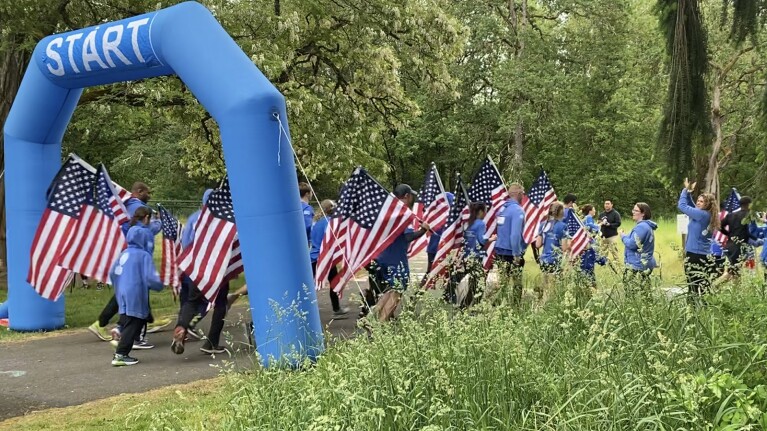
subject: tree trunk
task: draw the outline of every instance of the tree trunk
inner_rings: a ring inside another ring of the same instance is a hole
[[[515,130],[514,137],[514,148],[512,162],[512,171],[513,175],[517,178],[521,178],[523,158],[524,138],[523,124],[521,119],[518,119]]]
[[[29,53],[19,49],[11,40],[9,46],[4,50],[0,52],[0,124],[4,125],[14,99],[21,83],[24,71],[29,59]],[[0,283],[5,283],[5,266],[7,262],[6,234],[5,187],[5,174],[0,179],[0,272],[2,276]],[[4,159],[4,136],[0,133],[0,165],[2,168],[0,171],[5,172]]]
[[[722,127],[724,119],[721,113],[721,84],[717,78],[714,83],[711,112],[711,121],[714,134],[714,138],[708,160],[708,168],[705,179],[705,186],[704,191],[711,193],[719,198],[719,154],[722,148],[723,136]]]

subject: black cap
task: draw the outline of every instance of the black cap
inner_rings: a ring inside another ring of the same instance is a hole
[[[408,194],[411,194],[416,197],[418,196],[418,193],[413,190],[408,184],[398,184],[394,189],[393,193],[397,198],[401,198]]]

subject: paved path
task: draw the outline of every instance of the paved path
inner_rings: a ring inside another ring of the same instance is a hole
[[[215,377],[226,364],[232,362],[239,367],[250,367],[254,359],[253,350],[247,346],[247,322],[251,322],[249,311],[243,306],[235,306],[229,313],[222,340],[226,339],[235,352],[231,357],[226,354],[213,357],[198,351],[201,342],[187,342],[185,354],[174,355],[169,348],[172,334],[171,325],[165,331],[148,335],[149,340],[157,346],[153,349],[131,352],[141,363],[130,367],[112,367],[110,363],[113,350],[109,343],[101,341],[85,329],[75,334],[58,336],[26,342],[16,342],[0,345],[0,421],[32,411],[75,405],[124,393],[137,393],[164,386]],[[318,299],[323,326],[336,336],[348,337],[355,331],[357,307],[352,306],[348,319],[331,321],[332,311],[327,292],[321,292]],[[209,325],[207,317],[198,327],[206,331]]]
[[[235,352],[231,357],[225,354],[212,357],[199,351],[200,342],[187,342],[184,355],[174,355],[169,348],[172,336],[171,325],[165,331],[148,335],[149,340],[156,345],[155,349],[131,352],[141,363],[130,367],[112,367],[110,362],[114,350],[109,343],[99,340],[85,329],[78,333],[22,342],[0,344],[0,421],[30,412],[48,408],[70,406],[125,393],[137,393],[174,384],[181,384],[217,376],[223,367],[233,363],[236,367],[251,367],[254,359],[253,350],[247,346],[247,323],[251,320],[249,311],[244,307],[235,305],[227,316],[227,323],[222,337]],[[343,338],[351,336],[356,332],[357,303],[359,296],[357,284],[350,282],[347,286],[347,294],[341,304],[351,308],[347,319],[332,321],[332,310],[327,291],[319,292],[318,299],[323,327],[336,336]],[[421,278],[426,265],[424,253],[411,260],[412,279]],[[207,331],[209,316],[197,326]],[[358,282],[363,289],[367,284],[366,278],[359,277]]]

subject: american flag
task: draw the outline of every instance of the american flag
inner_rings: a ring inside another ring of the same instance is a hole
[[[230,281],[238,277],[244,270],[239,240],[237,235],[235,235],[235,239],[232,246],[232,252],[231,257],[224,276],[224,282]]]
[[[564,220],[566,227],[566,232],[570,240],[570,256],[578,256],[586,250],[591,240],[591,238],[586,229],[574,211],[568,211],[568,213]]]
[[[86,191],[92,186],[94,175],[78,162],[78,158],[70,156],[56,175],[49,189],[47,205],[37,229],[30,252],[30,265],[27,280],[34,288],[36,292],[46,299],[56,300],[70,281],[73,274],[70,270],[60,267],[58,263],[63,250],[70,239],[75,229],[82,205],[86,198]]]
[[[175,295],[179,294],[180,283],[178,259],[181,254],[182,249],[181,244],[181,238],[182,224],[169,212],[163,207],[158,205],[163,235],[161,267],[160,277],[164,285],[172,287]]]
[[[105,167],[101,165],[98,169],[95,180],[85,194],[85,199],[81,207],[80,216],[71,238],[63,250],[58,265],[104,283],[109,283],[109,271],[113,262],[118,258],[121,251],[126,248],[127,244],[121,228],[122,224],[129,221],[126,210],[122,202],[118,197]]]
[[[131,198],[132,196],[131,192],[127,190],[118,184],[114,182],[112,183],[117,195],[122,202],[124,202]],[[90,172],[96,174],[97,170],[91,165],[82,159],[78,156],[74,154],[70,154],[70,157],[73,158]]]
[[[500,173],[490,157],[488,156],[472,180],[472,185],[468,191],[468,195],[471,202],[483,202],[487,204],[488,209],[484,218],[485,223],[487,227],[486,236],[489,237],[495,234],[497,230],[497,215],[503,206],[508,195],[506,187]],[[487,253],[483,260],[483,265],[487,271],[492,267],[494,254],[495,242],[491,242],[488,246]]]
[[[341,192],[337,207],[326,231],[320,249],[315,280],[318,289],[322,286],[322,280],[327,280],[331,268],[338,263],[343,264],[343,269],[331,280],[330,287],[340,295],[347,281],[353,277],[355,272],[366,265],[394,241],[407,228],[413,217],[412,211],[399,199],[385,189],[362,168],[357,168],[348,180]]]
[[[434,260],[431,271],[428,275],[427,286],[432,286],[436,278],[440,277],[444,274],[451,263],[449,257],[452,251],[461,248],[463,241],[464,224],[469,219],[469,205],[470,201],[466,190],[461,179],[460,174],[457,174],[456,188],[454,202],[449,213],[444,232],[442,234]]]
[[[556,201],[557,197],[553,187],[545,171],[542,170],[530,189],[529,193],[524,196],[521,203],[525,214],[525,222],[523,238],[526,243],[530,244],[534,241],[537,231],[538,226],[546,219],[550,205]]]
[[[425,221],[432,228],[427,233],[409,244],[408,252],[408,256],[412,257],[424,250],[427,246],[432,232],[438,230],[445,224],[450,206],[449,202],[438,173],[436,165],[432,163],[421,188],[419,192],[419,196],[413,207],[413,212],[415,215],[413,222],[413,228],[417,230],[420,227],[421,221]]]
[[[191,245],[184,250],[179,258],[179,270],[187,275],[209,301],[213,301],[217,295],[219,288],[225,277],[233,254],[233,247],[236,237],[235,220],[231,193],[227,177],[220,187],[211,193],[207,202],[203,207],[199,218],[196,224],[194,239]]]
[[[740,209],[740,195],[735,188],[732,188],[729,195],[727,199],[722,206],[719,216],[720,220],[722,220],[730,213],[736,211]],[[728,235],[727,235],[717,230],[713,234],[713,239],[719,243],[720,245],[724,245],[728,239]]]

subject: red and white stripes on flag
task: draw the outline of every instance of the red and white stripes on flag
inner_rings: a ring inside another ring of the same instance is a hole
[[[414,205],[412,210],[415,215],[412,225],[414,230],[418,230],[423,220],[432,228],[426,234],[411,242],[408,247],[408,257],[413,257],[425,249],[429,243],[432,232],[440,229],[446,222],[450,206],[435,164],[433,162],[430,168],[419,191],[419,195]]]
[[[244,270],[239,240],[236,235],[232,246],[232,250],[231,257],[224,276],[224,282],[230,281],[238,277]]]
[[[740,195],[735,188],[732,188],[727,199],[721,207],[721,210],[719,214],[720,221],[722,220],[731,212],[737,211],[740,207]],[[713,239],[723,246],[728,242],[728,235],[716,230],[713,234]],[[694,207],[695,205],[690,196],[688,195],[690,201],[690,205]]]
[[[529,244],[533,243],[537,233],[537,230],[541,222],[545,221],[551,204],[556,201],[557,197],[553,187],[545,171],[542,170],[528,193],[523,198],[521,203],[525,216],[525,222],[523,234],[524,241]]]
[[[331,269],[340,265],[343,263],[346,249],[346,239],[350,222],[348,218],[331,217],[322,240],[316,265],[315,283],[317,291],[324,285],[324,281],[328,279]]]
[[[366,265],[377,256],[401,234],[412,220],[413,214],[405,203],[386,190],[362,168],[357,168],[345,184],[341,192],[337,207],[325,233],[318,257],[315,279],[317,289],[322,286],[321,280],[327,280],[330,270],[335,263],[343,265],[337,276],[330,281],[331,288],[340,295],[347,281],[353,277],[355,272]]]
[[[93,184],[94,174],[83,167],[76,156],[71,155],[54,178],[48,190],[48,202],[36,231],[32,246],[30,250],[30,265],[27,280],[42,297],[51,300],[55,300],[59,297],[71,280],[73,273],[69,270],[58,265],[60,258],[76,227],[82,205],[86,198],[86,193]]]
[[[182,251],[181,240],[182,224],[169,212],[163,206],[158,206],[163,234],[160,278],[164,285],[171,286],[175,295],[178,296],[180,292],[180,274],[178,260]]]
[[[112,182],[105,168],[102,164],[98,169],[95,181],[86,193],[86,197],[81,208],[80,216],[70,241],[62,252],[59,263],[63,267],[103,283],[109,283],[109,271],[113,262],[118,258],[122,250],[126,248],[127,244],[121,228],[121,224],[128,221],[127,212],[122,202],[117,196]]]
[[[464,226],[469,217],[469,198],[459,174],[458,173],[456,184],[457,184],[454,198],[454,202],[449,213],[445,229],[442,234],[432,266],[432,271],[428,274],[426,286],[433,287],[436,279],[442,277],[446,272],[452,261],[455,254],[453,251],[461,248],[463,244],[463,236]]]
[[[570,255],[576,257],[583,253],[591,242],[591,238],[586,229],[579,218],[575,215],[575,211],[570,210],[565,218],[566,230],[567,233],[570,238]]]
[[[483,202],[487,204],[488,209],[484,218],[486,226],[486,238],[496,234],[497,228],[497,215],[503,206],[508,196],[508,192],[500,173],[490,157],[488,156],[483,163],[478,171],[473,178],[471,187],[468,191],[468,196],[471,202]],[[483,259],[483,266],[488,271],[492,266],[494,255],[495,242],[491,242],[488,246],[486,255]]]
[[[236,236],[234,213],[228,179],[225,179],[220,187],[212,192],[207,202],[203,207],[195,229],[194,239],[191,245],[184,250],[179,258],[179,267],[182,272],[187,275],[209,301],[214,300],[225,277],[233,255],[233,247]]]

